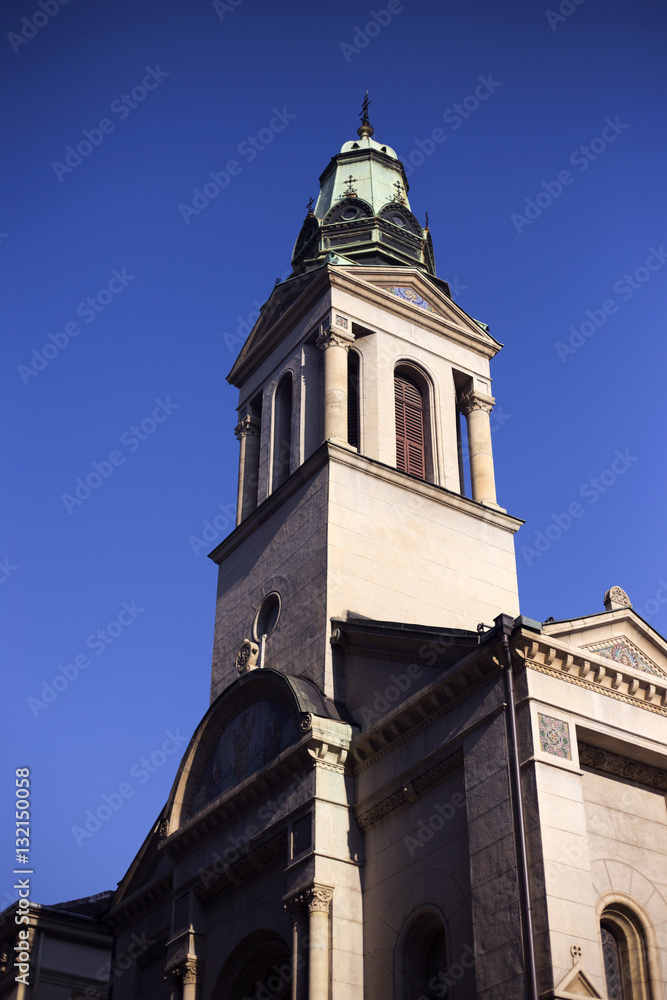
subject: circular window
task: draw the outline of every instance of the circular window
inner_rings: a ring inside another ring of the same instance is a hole
[[[343,211],[342,216],[343,220],[352,220],[358,215],[358,211],[355,207],[349,207]]]
[[[264,599],[257,614],[254,627],[255,637],[256,641],[260,640],[262,636],[268,636],[273,632],[277,625],[280,616],[281,604],[279,593],[271,592]]]
[[[401,227],[405,227],[406,223],[404,217],[398,214],[392,214],[389,218],[392,223],[396,225]]]

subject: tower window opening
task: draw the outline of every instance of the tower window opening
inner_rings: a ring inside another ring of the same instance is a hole
[[[276,489],[289,477],[291,460],[292,391],[292,373],[287,373],[281,380],[276,391],[274,406],[274,428],[272,474],[272,490]]]
[[[471,497],[469,475],[469,454],[468,431],[467,421],[461,410],[457,407],[457,445],[458,463],[460,486],[460,492],[462,496]]]
[[[416,382],[403,373],[396,373],[394,381],[395,399],[397,469],[422,479],[426,479],[424,402],[422,392]]]
[[[348,355],[347,405],[347,441],[353,447],[359,449],[360,445],[360,414],[359,405],[360,401],[359,388],[359,357],[356,351],[349,350]]]

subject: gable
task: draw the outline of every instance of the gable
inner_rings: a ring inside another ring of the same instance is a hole
[[[543,629],[545,633],[569,644],[643,673],[662,678],[667,677],[667,642],[630,607],[626,607],[569,621],[543,623]]]

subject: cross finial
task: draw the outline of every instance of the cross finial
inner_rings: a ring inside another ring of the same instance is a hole
[[[429,228],[429,216],[427,211],[425,214],[425,229],[428,230]]]
[[[398,181],[396,181],[393,186],[396,188],[396,193],[393,200],[403,202],[404,200],[403,189],[403,185]]]
[[[308,212],[308,216],[313,215],[312,207],[314,203],[314,199],[311,197],[308,202],[307,208]]]
[[[374,134],[374,130],[370,123],[369,116],[369,109],[370,101],[368,93],[367,89],[362,105],[362,110],[360,114],[361,124],[357,131],[360,137],[370,137]]]

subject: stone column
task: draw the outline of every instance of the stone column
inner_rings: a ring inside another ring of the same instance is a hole
[[[287,900],[284,905],[292,920],[292,949],[291,972],[292,976],[290,1000],[307,1000],[307,965],[305,949],[308,943],[307,934],[306,909],[304,897],[300,894]]]
[[[347,353],[355,338],[352,334],[323,325],[316,342],[324,354],[324,439],[347,445]]]
[[[497,506],[491,438],[490,420],[489,416],[495,402],[494,398],[480,393],[473,389],[464,394],[460,400],[460,407],[467,419],[472,499],[493,506]]]
[[[237,525],[257,507],[258,474],[259,462],[260,428],[259,420],[246,412],[241,418],[235,429],[235,433],[240,443],[240,448],[236,521]]]
[[[308,1000],[328,1000],[329,994],[330,962],[330,937],[329,914],[333,891],[331,887],[314,884],[305,891],[304,895],[309,915],[309,973],[308,977],[309,987]]]

